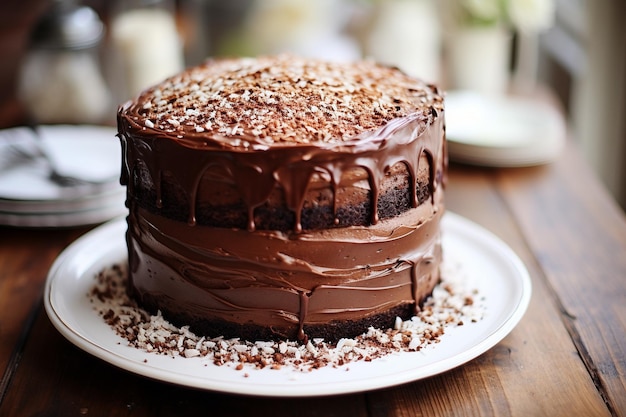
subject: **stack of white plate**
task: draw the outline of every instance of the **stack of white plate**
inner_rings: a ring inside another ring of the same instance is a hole
[[[0,130],[0,224],[21,227],[70,227],[97,224],[125,214],[125,188],[120,185],[121,153],[119,141],[115,138],[116,130],[110,127],[90,126],[51,125],[39,127],[39,137],[35,139],[33,131],[25,127]],[[57,169],[64,174],[91,181],[89,184],[62,186],[49,179],[49,164],[42,158],[26,158],[15,155],[15,146],[30,152],[36,144],[31,139],[40,140]]]
[[[561,152],[565,143],[565,124],[562,116],[552,107],[544,103],[519,97],[508,96],[492,97],[464,91],[450,91],[446,96],[445,106],[446,128],[450,160],[477,165],[499,167],[508,167],[538,165],[553,161]]]

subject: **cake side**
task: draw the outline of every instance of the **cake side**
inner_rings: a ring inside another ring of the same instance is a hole
[[[442,257],[439,228],[442,211],[434,214],[422,206],[390,220],[382,221],[374,227],[353,227],[311,232],[294,235],[273,231],[255,232],[196,226],[193,234],[189,234],[185,225],[141,210],[137,211],[128,236],[132,254],[133,290],[147,309],[164,311],[169,320],[205,331],[210,335],[220,334],[226,337],[246,337],[239,332],[246,330],[253,339],[262,337],[296,339],[307,337],[322,337],[330,341],[359,334],[376,324],[392,325],[395,316],[407,318],[414,314],[439,280],[439,265]]]
[[[405,318],[413,314],[438,282],[441,257],[439,225],[444,209],[443,188],[447,166],[443,98],[437,89],[389,68],[370,63],[333,64],[281,57],[252,60],[224,60],[191,69],[143,93],[138,99],[119,107],[118,128],[123,151],[122,181],[127,187],[130,290],[145,308],[162,311],[168,319],[216,336],[259,338],[294,338],[321,337],[331,340],[353,336],[372,326],[391,326],[396,315]]]

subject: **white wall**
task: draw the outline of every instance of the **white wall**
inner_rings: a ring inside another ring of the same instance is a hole
[[[622,0],[557,0],[557,19],[555,27],[542,37],[542,70],[539,76],[542,80],[556,87],[568,111],[570,127],[586,158],[621,206],[626,210],[626,22],[626,2]],[[556,63],[561,69],[556,76],[552,72]],[[567,83],[559,79],[564,71],[568,76]]]
[[[623,21],[626,17],[626,2],[619,0],[587,0],[586,11],[588,26],[585,49],[587,57],[585,68],[575,79],[572,91],[572,125],[575,136],[580,142],[583,151],[591,164],[622,206],[626,208],[626,25]]]

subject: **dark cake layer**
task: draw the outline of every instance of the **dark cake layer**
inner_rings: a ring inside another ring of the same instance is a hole
[[[173,324],[179,326],[189,326],[192,333],[204,335],[220,335],[227,339],[235,338],[252,341],[277,340],[299,340],[298,328],[292,326],[286,327],[261,325],[253,322],[243,323],[238,323],[219,319],[209,320],[203,317],[196,317],[183,312],[179,314],[169,314],[167,318]],[[303,331],[309,339],[321,338],[330,343],[335,343],[343,338],[351,338],[367,332],[370,327],[381,329],[393,328],[397,317],[406,320],[415,315],[415,307],[411,302],[401,306],[394,307],[384,312],[367,317],[351,320],[338,320],[322,324],[303,325]],[[143,307],[154,314],[162,309],[159,300],[148,297],[142,300]]]
[[[339,192],[335,203],[332,187],[327,182],[317,181],[309,187],[301,208],[300,221],[303,230],[313,230],[337,227],[358,226],[371,224],[374,211],[372,208],[373,192],[359,183],[368,181],[357,180],[357,185],[345,186]],[[235,188],[221,179],[203,178],[198,191],[197,203],[194,211],[197,224],[209,226],[245,229],[248,225],[248,207]],[[150,177],[143,169],[135,175],[134,181],[135,197],[138,205],[154,213],[179,221],[186,222],[190,216],[189,198],[172,176],[165,176],[162,180],[160,188],[160,199]],[[376,202],[378,215],[381,220],[399,215],[413,207],[411,194],[410,177],[403,163],[399,163],[383,180],[380,186],[381,190]],[[285,192],[277,187],[263,204],[254,208],[253,213],[255,228],[259,230],[275,230],[286,231],[295,229],[296,216],[293,210],[285,203]],[[424,167],[416,180],[417,203],[421,204],[431,198],[429,160],[424,156],[419,166]]]

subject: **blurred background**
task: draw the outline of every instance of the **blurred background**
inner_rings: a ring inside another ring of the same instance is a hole
[[[626,208],[626,101],[626,2],[619,0],[392,0],[86,0],[4,0],[0,9],[0,52],[4,57],[0,66],[0,129],[32,122],[114,125],[116,107],[148,86],[184,68],[212,57],[266,54],[285,52],[334,60],[349,60],[368,56],[451,90],[472,90],[484,95],[533,94],[541,90],[553,95],[566,120],[570,135],[577,141],[588,161],[622,206]]]

